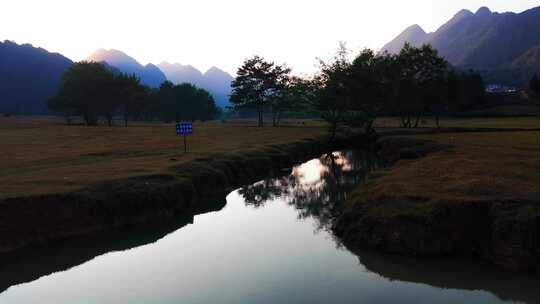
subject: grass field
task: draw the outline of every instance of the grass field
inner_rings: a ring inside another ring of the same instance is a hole
[[[324,126],[318,122],[291,121],[279,128],[266,127],[260,128],[254,127],[250,122],[212,123],[195,123],[194,134],[188,138],[189,152],[184,155],[182,138],[176,136],[174,124],[148,123],[133,124],[128,127],[105,127],[67,126],[60,120],[49,118],[34,118],[14,117],[12,118],[0,118],[0,198],[24,195],[68,191],[104,180],[156,173],[178,164],[214,154],[236,152],[257,148],[263,145],[284,143],[323,136],[325,132]]]
[[[388,136],[381,141],[381,155],[387,155],[390,160],[398,160],[391,166],[372,173],[369,183],[360,186],[350,195],[334,228],[334,232],[351,248],[366,246],[373,247],[387,252],[419,256],[444,256],[467,255],[479,256],[506,269],[514,271],[529,271],[540,270],[538,249],[540,244],[540,131],[518,131],[514,130],[471,132],[445,132],[419,132],[415,134],[400,131],[398,136]],[[516,125],[516,120],[487,121],[474,120],[466,122],[469,126],[508,128],[505,121]],[[536,122],[532,119],[520,120],[521,126],[534,126]]]
[[[386,195],[393,194],[400,197],[415,198],[420,201],[433,200],[457,200],[461,201],[474,200],[515,200],[540,201],[540,131],[525,131],[521,132],[463,133],[449,133],[414,135],[406,136],[413,139],[426,139],[451,147],[442,151],[430,154],[423,158],[410,160],[402,160],[383,174],[377,185],[378,189],[373,189],[373,194]]]
[[[540,129],[540,117],[510,117],[506,118],[441,118],[440,124],[442,128],[500,128],[509,129],[513,128],[534,129]],[[377,120],[375,125],[379,128],[396,128],[400,126],[400,119],[392,117],[390,118],[381,118]],[[436,128],[434,119],[432,117],[423,119],[420,125],[421,128]]]
[[[250,121],[195,123],[194,135],[188,138],[189,153],[183,154],[183,140],[176,136],[173,124],[151,123],[135,123],[126,128],[120,126],[108,127],[65,126],[62,120],[44,117],[1,117],[0,122],[0,198],[5,197],[73,190],[100,181],[156,173],[178,164],[208,155],[243,151],[269,144],[278,144],[319,137],[325,134],[324,124],[318,121],[289,121],[281,128],[258,128]],[[509,196],[518,193],[530,193],[540,174],[538,160],[540,156],[540,132],[535,132],[505,133],[465,133],[410,135],[452,144],[456,146],[453,151],[431,156],[409,165],[399,165],[401,169],[386,177],[389,194],[395,191],[392,186],[416,193],[415,185],[423,188],[424,193],[430,189],[446,189],[448,195],[462,195],[463,191],[475,185],[476,192],[505,191]],[[446,127],[497,128],[540,128],[540,118],[521,118],[473,119],[446,119],[441,122]],[[398,120],[393,118],[382,118],[377,121],[377,126],[383,130],[398,126]]]

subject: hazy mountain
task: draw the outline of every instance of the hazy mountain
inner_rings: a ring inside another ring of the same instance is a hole
[[[411,26],[406,29],[394,39],[394,40],[383,47],[383,50],[393,54],[397,54],[401,50],[405,43],[409,42],[413,45],[421,45],[427,40],[429,36],[419,25],[416,24]]]
[[[211,68],[203,74],[202,72],[190,65],[184,65],[177,63],[172,64],[167,62],[163,62],[157,65],[165,74],[167,78],[174,83],[178,84],[181,83],[190,83],[207,90],[212,94],[218,106],[223,107],[227,106],[229,102],[228,97],[231,91],[230,83],[234,79],[230,74],[215,67]]]
[[[46,105],[46,100],[56,94],[59,86],[59,82],[63,73],[73,64],[71,60],[57,53],[51,53],[41,48],[36,48],[29,44],[19,45],[10,41],[0,42],[0,113],[31,114],[43,114],[47,112]]]
[[[518,14],[514,13],[501,13],[491,12],[487,7],[482,7],[475,13],[465,10],[460,11],[450,20],[433,33],[426,34],[419,26],[412,26],[386,45],[381,50],[396,54],[406,41],[416,46],[427,43],[434,47],[452,64],[459,67],[481,70],[489,81],[497,82],[497,81],[520,85],[527,81],[540,66],[540,60],[538,55],[540,50],[540,7],[534,8]]]
[[[176,84],[183,83],[187,83],[198,84],[202,81],[203,77],[202,72],[190,65],[184,65],[177,63],[172,64],[167,62],[163,62],[157,65],[160,69],[166,75],[167,79]]]
[[[142,83],[152,87],[158,87],[162,82],[166,81],[166,76],[158,67],[152,64],[142,65],[134,59],[126,54],[120,51],[112,49],[111,50],[99,49],[87,59],[88,61],[104,62],[118,69],[122,72],[136,75],[140,78]]]

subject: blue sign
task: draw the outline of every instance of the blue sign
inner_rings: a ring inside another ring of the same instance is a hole
[[[193,127],[191,122],[186,122],[188,123],[177,123],[176,126],[176,134],[179,135],[191,135],[193,132]]]

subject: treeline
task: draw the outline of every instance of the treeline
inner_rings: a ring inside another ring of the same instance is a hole
[[[529,94],[532,100],[537,101],[535,102],[540,103],[540,79],[537,74],[534,74],[534,75],[530,81],[529,84]]]
[[[104,118],[110,126],[115,116],[121,116],[126,127],[129,120],[160,120],[164,121],[197,120],[209,120],[218,117],[221,113],[221,109],[217,107],[212,96],[206,91],[189,84],[175,85],[168,81],[161,84],[160,89],[152,89],[142,84],[138,77],[117,72],[103,64],[83,61],[72,65],[65,73],[62,78],[58,94],[47,102],[49,109],[66,117],[81,116],[87,125],[97,125],[100,119]]]
[[[288,67],[267,61],[257,56],[245,61],[232,85],[231,102],[234,110],[251,109],[258,111],[259,125],[262,126],[265,111],[272,113],[274,127],[279,124],[279,119],[284,111],[309,111],[317,114],[330,123],[333,135],[340,124],[347,124],[365,128],[369,132],[376,117],[383,115],[396,115],[400,117],[402,126],[408,128],[417,127],[423,116],[430,115],[435,117],[438,125],[441,114],[466,110],[483,98],[485,93],[485,87],[480,74],[470,71],[464,72],[453,69],[429,44],[418,48],[406,45],[398,55],[378,54],[368,49],[364,50],[351,61],[346,48],[342,44],[336,55],[328,62],[320,61],[320,70],[314,75],[308,78],[293,77]]]

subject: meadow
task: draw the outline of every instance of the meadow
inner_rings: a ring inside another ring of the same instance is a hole
[[[0,122],[0,145],[2,149],[0,156],[0,198],[34,194],[64,192],[80,188],[100,181],[160,173],[173,166],[199,158],[214,155],[247,151],[267,145],[288,143],[306,139],[320,138],[326,135],[326,127],[324,123],[314,120],[288,120],[279,128],[267,127],[259,128],[251,121],[210,122],[194,124],[194,134],[188,138],[189,153],[183,152],[183,140],[175,134],[174,124],[154,123],[133,123],[127,128],[120,126],[108,127],[104,126],[90,127],[79,125],[65,125],[62,119],[48,117],[1,117]],[[498,193],[505,191],[510,195],[515,195],[519,189],[531,189],[540,175],[540,131],[514,132],[448,133],[422,134],[426,130],[431,130],[433,122],[428,119],[420,129],[405,130],[397,128],[400,122],[394,118],[381,118],[375,123],[381,133],[391,131],[402,132],[403,136],[433,140],[454,146],[452,150],[413,162],[406,168],[402,163],[398,166],[400,170],[387,177],[386,187],[394,187],[415,193],[420,185],[427,194],[431,189],[441,195],[441,186],[449,191],[446,195],[462,195],[469,192],[459,186],[475,188],[477,192]],[[442,119],[442,127],[449,128],[540,129],[540,119],[533,117],[517,118],[490,118]],[[394,189],[388,189],[389,193],[396,193]]]
[[[27,195],[71,191],[98,182],[115,179],[159,173],[170,167],[202,157],[225,153],[244,152],[266,145],[287,143],[324,136],[326,129],[322,123],[314,121],[289,121],[279,128],[257,128],[249,121],[194,123],[194,135],[188,137],[189,153],[184,153],[183,139],[175,134],[175,124],[153,123],[135,123],[126,128],[120,125],[112,127],[101,126],[91,127],[74,125],[70,126],[64,124],[63,120],[46,117],[1,117],[0,122],[0,198]]]

